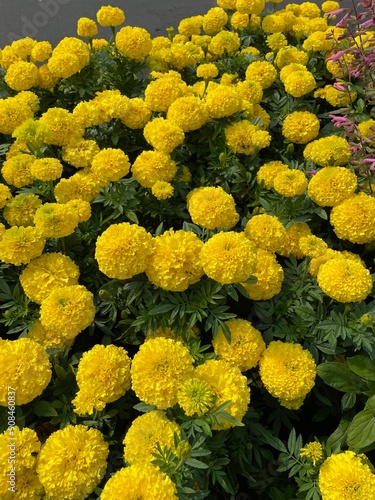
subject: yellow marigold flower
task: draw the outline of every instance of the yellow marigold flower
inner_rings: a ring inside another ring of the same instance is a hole
[[[375,495],[375,477],[372,466],[364,455],[358,455],[350,450],[329,456],[320,468],[318,484],[322,495],[323,500],[349,499],[352,500],[372,500]]]
[[[243,375],[238,367],[232,365],[223,359],[220,360],[209,360],[198,366],[195,370],[195,376],[209,385],[215,396],[215,403],[210,411],[215,411],[216,408],[226,402],[231,402],[229,406],[224,410],[240,422],[246,413],[250,400],[250,389],[247,385],[247,378]],[[219,424],[212,425],[212,430],[220,430],[227,429],[235,425],[222,417]]]
[[[120,29],[120,30],[116,35],[115,40],[116,46],[119,52],[128,58],[137,61],[142,62],[151,50],[152,46],[151,38],[149,33],[145,28],[127,26]]]
[[[51,181],[59,179],[61,177],[63,170],[63,166],[57,158],[38,158],[31,164],[30,169],[31,176],[35,179],[43,181]]]
[[[316,370],[316,365],[310,352],[302,348],[301,344],[296,344],[279,341],[272,341],[264,352],[259,363],[259,371],[261,379],[268,392],[274,397],[279,399],[282,406],[289,404],[295,400],[299,400],[301,406],[305,397],[311,390],[315,384]]]
[[[83,425],[69,425],[63,429],[56,431],[48,437],[39,454],[37,468],[38,476],[45,489],[46,493],[51,500],[84,500],[94,489],[104,476],[107,467],[108,447],[101,432],[93,428],[88,428]]]
[[[276,192],[284,196],[288,197],[292,197],[300,195],[305,191],[308,186],[308,180],[306,176],[302,171],[295,169],[288,169],[284,170],[277,174],[274,180],[273,187]]]
[[[89,64],[90,60],[90,55],[89,48],[86,43],[79,39],[74,37],[64,37],[57,45],[54,49],[50,58],[47,63],[47,65],[52,75],[58,78],[68,78]]]
[[[20,500],[41,500],[44,496],[44,490],[37,476],[36,468],[31,468],[21,467],[19,471],[17,471],[15,485],[11,491],[10,486],[12,485],[8,482],[9,476],[4,473],[0,479],[0,492],[2,500],[12,500],[12,498],[16,498]]]
[[[239,221],[239,215],[236,211],[235,203],[233,197],[219,186],[217,187],[204,187],[196,188],[189,193],[187,197],[187,209],[194,223],[208,229],[215,229],[220,228],[230,229]]]
[[[223,29],[228,20],[228,16],[224,9],[220,7],[214,7],[209,9],[203,17],[203,23],[202,25],[204,30],[207,35],[213,35],[217,33]]]
[[[245,235],[248,239],[253,241],[258,247],[271,252],[277,251],[283,243],[286,236],[286,231],[283,225],[276,216],[266,215],[268,214],[261,214],[250,217],[252,218],[247,223],[244,232]]]
[[[6,45],[1,51],[0,58],[1,65],[3,69],[7,70],[13,63],[20,61],[20,59],[14,51],[12,47],[10,45]]]
[[[60,253],[45,253],[31,261],[22,272],[20,276],[20,282],[27,297],[31,300],[39,304],[56,288],[78,284],[79,272],[78,266],[67,256]]]
[[[237,83],[236,88],[241,95],[242,99],[246,101],[246,107],[249,103],[256,104],[260,103],[263,97],[263,90],[260,84],[256,82],[250,82],[245,80]],[[258,108],[255,109],[258,111]]]
[[[295,111],[288,115],[283,122],[282,131],[283,136],[290,142],[298,144],[306,144],[314,139],[318,136],[320,128],[320,122],[316,115],[307,111]]]
[[[184,96],[176,99],[169,107],[167,113],[167,119],[172,122],[173,122],[184,132],[186,132],[199,129],[209,120],[209,115],[207,107],[204,101],[195,96]]]
[[[63,147],[61,151],[62,155],[62,159],[66,162],[78,168],[83,168],[91,166],[92,161],[95,155],[99,153],[100,149],[97,143],[93,140],[82,139],[71,145],[67,145]]]
[[[31,259],[38,257],[42,254],[46,241],[44,237],[40,233],[34,226],[24,227],[13,226],[5,231],[0,242],[0,260],[4,262],[18,266],[22,264],[28,264]]]
[[[121,119],[122,123],[128,127],[128,128],[135,129],[143,128],[149,120],[151,116],[151,110],[142,98],[133,98],[129,100],[129,105],[128,109],[125,114]]]
[[[100,271],[110,278],[121,279],[128,279],[136,275],[145,271],[152,249],[152,237],[143,227],[125,222],[118,224],[113,224],[106,229],[97,239],[95,253],[95,258],[97,259]]]
[[[245,13],[245,14],[235,11],[232,15],[230,19],[230,23],[232,27],[236,30],[241,30],[249,26],[249,15]]]
[[[175,433],[181,436],[181,432],[179,427],[175,421],[169,420],[165,412],[160,410],[154,410],[134,419],[129,429],[126,434],[123,442],[125,446],[124,453],[126,462],[132,465],[147,465],[156,458],[152,455],[157,451],[157,443],[163,448],[167,447],[175,452],[174,437]]]
[[[200,253],[201,264],[205,273],[211,278],[222,284],[227,284],[241,282],[247,280],[256,269],[256,248],[254,243],[247,238],[244,233],[237,233],[232,231],[218,233],[212,236],[204,245]]]
[[[327,245],[323,239],[315,236],[311,235],[300,238],[299,243],[300,249],[303,254],[311,258],[317,258],[322,256],[328,249]]]
[[[237,0],[236,3],[236,10],[243,14],[258,15],[264,10],[265,6],[265,0]]]
[[[330,217],[330,222],[334,228],[336,235],[341,239],[346,239],[354,243],[368,243],[375,240],[375,198],[362,192],[346,199],[332,209]]]
[[[172,44],[170,51],[170,64],[175,68],[180,71],[184,68],[190,66],[194,66],[202,60],[204,59],[204,53],[202,49],[191,42],[186,42],[185,44],[181,43],[176,43]]]
[[[73,114],[62,108],[55,108],[51,107],[47,111],[43,113],[40,119],[40,123],[45,124],[49,132],[49,133],[45,141],[47,144],[51,144],[59,146],[64,146],[72,142],[82,139],[84,128],[79,123]]]
[[[18,426],[13,426],[15,427],[9,428],[0,435],[0,466],[4,474],[12,469],[9,465],[13,465],[18,474],[24,468],[32,469],[36,466],[37,457],[41,444],[35,431],[26,427],[20,430]],[[14,456],[14,462],[8,462],[8,459],[13,459]],[[13,444],[14,447],[10,448],[8,444]],[[10,456],[10,449],[13,448],[13,452]],[[0,494],[2,493],[0,486]]]
[[[292,63],[296,63],[305,66],[308,61],[308,56],[306,52],[300,50],[296,47],[292,46],[287,46],[281,49],[277,54],[274,61],[276,66],[280,69]]]
[[[113,345],[96,345],[89,351],[85,352],[79,362],[76,377],[79,390],[75,398],[72,402],[75,408],[74,412],[80,415],[91,414],[96,410],[100,411],[104,409],[107,403],[114,402],[124,395],[130,388],[131,384],[130,373],[130,360],[125,349],[121,347],[117,347]]]
[[[73,210],[76,214],[78,218],[78,223],[85,222],[91,218],[92,212],[90,203],[84,200],[80,199],[75,199],[68,201],[66,204],[68,208],[68,210]]]
[[[289,77],[289,76],[297,71],[307,71],[307,69],[304,65],[297,63],[290,63],[282,68],[280,71],[280,80],[284,83],[287,77]]]
[[[322,207],[329,206],[333,207],[339,204],[346,199],[352,197],[358,185],[357,176],[346,167],[334,166],[336,167],[325,167],[320,170],[310,179],[308,187],[308,194],[311,200]]]
[[[356,99],[356,92],[350,92],[339,90],[331,85],[326,85],[325,87],[321,88],[314,92],[314,98],[320,98],[325,99],[328,103],[335,107],[342,107],[347,106]]]
[[[101,39],[96,38],[92,40],[92,46],[93,50],[98,51],[102,49],[104,47],[108,45],[108,41],[106,39],[100,38]]]
[[[274,180],[278,173],[284,170],[288,170],[288,166],[280,161],[276,160],[276,161],[269,162],[261,166],[258,171],[257,176],[257,180],[258,184],[264,183],[264,188],[269,189],[273,188]]]
[[[305,16],[311,18],[311,19],[320,17],[320,10],[319,6],[312,2],[306,1],[308,2],[303,2],[300,6],[300,16]]]
[[[273,34],[280,33],[284,32],[286,28],[286,24],[282,16],[275,14],[269,14],[264,17],[262,21],[262,28],[264,32]]]
[[[28,332],[28,336],[27,337],[41,345],[46,349],[50,348],[59,349],[63,349],[68,346],[71,346],[74,342],[74,338],[65,337],[64,334],[56,334],[55,331],[46,329],[39,320],[35,320],[33,325]]]
[[[41,303],[40,314],[40,320],[43,326],[48,330],[54,331],[57,335],[61,335],[67,338],[73,339],[79,333],[90,325],[94,319],[96,310],[93,301],[93,294],[81,285],[70,285],[54,289]]]
[[[285,257],[292,255],[298,258],[302,258],[305,256],[300,249],[299,244],[300,238],[306,236],[311,236],[311,231],[309,227],[306,223],[297,223],[299,222],[293,224],[293,225],[286,229],[286,236],[282,247],[277,250],[277,253]]]
[[[349,162],[351,155],[348,142],[345,138],[334,135],[331,136],[323,137],[310,142],[305,148],[303,154],[305,159],[313,162],[322,167],[343,165]]]
[[[176,164],[167,153],[156,151],[143,151],[135,160],[131,168],[133,176],[141,186],[150,188],[158,181],[170,182],[174,177],[177,169]]]
[[[172,197],[174,193],[174,189],[172,185],[170,183],[162,181],[158,181],[152,186],[151,190],[153,195],[159,200],[164,200]]]
[[[199,64],[196,70],[196,74],[198,78],[208,79],[209,78],[213,78],[217,77],[219,72],[217,67],[214,63],[210,63]]]
[[[321,444],[317,441],[314,441],[307,444],[306,447],[300,449],[300,455],[301,457],[305,457],[310,461],[312,462],[314,467],[316,466],[316,463],[320,461],[323,457],[323,448]]]
[[[31,51],[31,56],[32,60],[39,62],[43,62],[49,58],[52,52],[52,45],[47,41],[40,41],[42,42],[37,42],[33,47]]]
[[[91,170],[100,181],[106,183],[114,182],[118,181],[129,173],[130,167],[129,158],[121,149],[105,148],[95,155],[92,160],[91,166]]]
[[[121,93],[117,88],[112,90],[107,90],[97,93],[95,98],[91,102],[95,109],[98,114],[98,118],[99,124],[105,123],[110,121],[116,118],[122,119],[128,111],[129,105],[129,100],[127,96],[121,94]]]
[[[187,416],[192,416],[196,415],[201,416],[207,413],[214,405],[216,397],[209,384],[203,380],[193,377],[194,378],[189,378],[179,387],[177,395],[179,405]]]
[[[82,101],[77,104],[74,109],[72,113],[75,119],[79,124],[83,128],[87,128],[96,125],[102,125],[106,121],[102,118],[107,118],[107,116],[103,117],[101,113],[103,106],[99,107],[98,103],[93,100],[89,101]],[[78,139],[73,141],[73,144],[81,140],[81,138],[76,138]],[[108,118],[108,122],[109,120],[112,118]]]
[[[145,103],[151,110],[161,112],[166,112],[171,104],[178,98],[187,94],[187,85],[179,78],[174,75],[167,75],[156,80],[151,81],[145,89]]]
[[[308,36],[308,38],[302,43],[302,48],[307,51],[329,51],[333,49],[333,40],[328,38],[327,37],[325,32],[321,31],[316,31]]]
[[[99,194],[102,184],[96,176],[89,170],[82,170],[67,179],[61,179],[54,189],[54,195],[58,203],[64,204],[75,199],[81,199],[90,202]]]
[[[25,121],[13,131],[12,136],[16,138],[18,142],[26,143],[36,148],[40,148],[44,144],[45,140],[48,136],[48,130],[46,126],[38,121],[30,118]]]
[[[48,64],[45,64],[39,67],[39,87],[43,89],[46,89],[52,91],[59,79],[52,74],[48,67]]]
[[[212,39],[209,45],[208,49],[210,54],[212,54],[215,58],[221,56],[225,53],[230,54],[238,50],[240,46],[240,39],[238,34],[233,32],[223,30],[216,34]]]
[[[268,46],[272,51],[277,52],[288,44],[287,39],[283,33],[282,33],[277,32],[272,34],[267,37],[266,42]]]
[[[235,10],[236,6],[236,0],[217,0],[217,2],[216,2],[218,6],[224,9]]]
[[[15,405],[20,405],[27,404],[41,394],[50,382],[52,374],[51,365],[49,357],[44,348],[37,343],[30,339],[25,338],[21,338],[16,340],[0,340],[0,367],[1,372],[0,383],[0,406],[8,406],[8,394],[9,386],[12,387],[15,393]]]
[[[33,218],[38,207],[42,204],[42,200],[36,195],[32,193],[28,194],[22,193],[9,200],[3,211],[3,216],[10,226],[22,226],[26,227],[34,225]]]
[[[30,168],[36,158],[34,156],[26,153],[22,153],[11,157],[4,161],[1,169],[1,173],[5,181],[9,184],[14,186],[18,188],[26,186],[33,183],[34,179],[31,174]]]
[[[285,78],[284,85],[286,92],[294,97],[300,97],[305,95],[311,92],[316,87],[316,82],[314,77],[311,72],[306,70],[304,71],[295,71]]]
[[[212,118],[222,118],[226,116],[229,116],[239,111],[241,107],[241,99],[236,90],[235,87],[232,87],[223,85],[219,85],[211,90],[208,89],[208,92],[206,96],[206,102],[209,113]]]
[[[321,8],[324,13],[328,13],[338,9],[340,8],[340,3],[336,1],[331,0],[327,0],[322,3]]]
[[[6,230],[5,226],[3,225],[5,224],[0,223],[0,239],[2,238]]]
[[[157,117],[145,125],[143,132],[144,136],[147,142],[157,150],[166,153],[170,153],[184,142],[185,135],[182,129],[172,120],[161,117]]]
[[[316,277],[319,269],[322,264],[326,262],[330,259],[335,257],[339,257],[341,255],[340,252],[327,248],[327,250],[321,255],[319,257],[315,257],[311,259],[308,270],[311,276]]]
[[[34,223],[36,228],[40,234],[47,238],[61,238],[69,235],[73,233],[78,225],[78,217],[71,207],[69,207],[65,204],[51,203],[44,203],[43,205],[37,208],[34,218]]]
[[[243,319],[235,318],[224,322],[230,330],[231,338],[229,344],[226,338],[221,327],[219,328],[216,336],[212,342],[215,354],[231,364],[238,367],[243,372],[255,367],[258,363],[261,356],[266,346],[261,334],[250,322]]]
[[[107,6],[102,6],[98,11],[96,15],[99,24],[104,27],[108,27],[112,26],[115,27],[121,24],[125,21],[125,15],[122,9],[117,7]]]
[[[234,153],[241,153],[247,155],[255,154],[258,150],[269,146],[271,142],[271,135],[266,131],[261,130],[259,126],[253,124],[248,120],[241,120],[241,121],[233,123],[224,128],[226,143]]]
[[[182,230],[174,231],[171,229],[153,239],[153,251],[147,263],[146,273],[149,280],[157,286],[170,291],[184,291],[192,284],[197,283],[204,273],[199,258],[199,254],[203,246],[203,242],[192,232]]]
[[[255,55],[260,55],[260,52],[256,47],[252,46],[248,46],[241,50],[241,53]]]
[[[357,302],[366,299],[372,289],[373,284],[371,275],[369,270],[360,262],[353,260],[338,258],[335,257],[320,266],[317,275],[318,284],[324,293],[335,300],[345,303],[350,302]]]
[[[273,84],[276,79],[277,75],[277,71],[274,66],[270,63],[266,61],[255,61],[250,63],[246,70],[245,77],[247,81],[259,83],[263,89],[269,88]]]
[[[257,279],[257,283],[241,283],[252,300],[268,300],[278,294],[281,290],[284,277],[284,272],[282,266],[277,262],[276,257],[272,252],[258,248],[257,251],[257,266],[253,274]]]
[[[98,34],[98,28],[95,22],[91,19],[86,17],[83,17],[78,19],[77,26],[77,34],[82,37],[89,38],[91,38]]]
[[[2,208],[7,204],[7,200],[11,199],[12,197],[11,191],[7,185],[0,183],[0,208]]]
[[[177,391],[182,382],[193,374],[193,359],[188,350],[181,342],[161,337],[156,337],[148,340],[140,346],[140,349],[134,357],[131,368],[132,388],[135,392],[138,398],[147,404],[153,405],[160,409],[165,409],[175,405],[177,402]]]
[[[121,498],[124,500],[130,500],[137,497],[149,500],[177,500],[178,498],[176,486],[168,476],[152,465],[133,465],[129,467],[123,468],[116,472],[107,482],[101,494],[101,500],[117,500]]]
[[[10,88],[17,91],[23,91],[28,90],[33,87],[37,86],[39,81],[39,72],[37,67],[34,63],[30,62],[23,61],[19,61],[11,65],[7,71],[4,78],[5,81]]]
[[[38,111],[40,107],[39,104],[40,99],[39,98],[34,92],[30,91],[21,91],[13,98],[17,101],[27,105],[34,113]]]
[[[36,45],[37,41],[29,37],[26,37],[21,39],[13,41],[11,45],[11,48],[16,55],[20,58],[26,60],[29,55],[30,57],[33,47]]]
[[[375,120],[373,119],[368,119],[358,124],[358,128],[363,138],[373,138],[372,143],[374,142],[375,130]]]
[[[201,31],[201,28],[203,24],[203,15],[197,15],[187,18],[181,20],[178,26],[178,32],[183,35],[187,37],[191,37],[193,35],[200,35]]]

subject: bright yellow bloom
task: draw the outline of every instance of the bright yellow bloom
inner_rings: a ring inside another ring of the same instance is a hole
[[[236,3],[236,8],[240,13],[244,13],[252,15],[259,15],[264,10],[265,6],[265,0],[237,0]]]
[[[274,180],[273,187],[276,192],[284,196],[288,197],[292,197],[297,196],[303,194],[308,186],[308,180],[306,176],[302,171],[295,169],[288,169],[284,170],[277,174]]]
[[[57,45],[54,49],[51,56],[47,62],[47,66],[51,73],[56,78],[68,78],[78,72],[90,63],[90,54],[88,45],[80,39],[73,37],[64,37]]]
[[[0,208],[2,208],[6,205],[8,200],[12,198],[12,195],[10,190],[9,187],[4,184],[0,183]]]
[[[3,164],[1,169],[1,173],[5,181],[9,184],[14,186],[18,188],[26,186],[33,183],[34,180],[31,174],[30,168],[36,158],[32,155],[24,153],[20,153],[5,160]]]
[[[246,290],[251,300],[268,300],[278,294],[281,290],[284,277],[284,272],[282,266],[278,263],[275,255],[268,251],[258,247],[257,252],[257,266],[252,275],[257,278],[257,283],[240,283]]]
[[[94,156],[91,163],[91,170],[100,181],[106,184],[107,183],[119,181],[129,173],[130,167],[129,158],[121,149],[109,148],[103,149]]]
[[[215,118],[221,118],[232,115],[240,110],[241,106],[241,99],[236,90],[235,87],[232,87],[224,85],[218,85],[218,86],[208,91],[205,101],[209,112],[210,117]]]
[[[117,7],[107,6],[102,6],[98,11],[96,15],[98,23],[103,27],[107,27],[111,26],[115,27],[121,24],[125,21],[125,17],[124,13],[121,9]]]
[[[91,38],[98,34],[98,28],[95,22],[91,19],[86,17],[83,17],[78,19],[77,26],[77,34],[82,37],[89,38]]]
[[[204,101],[195,96],[178,97],[169,107],[167,113],[167,119],[175,123],[184,132],[186,132],[199,129],[209,120],[209,115],[207,107]]]
[[[345,138],[334,135],[314,140],[307,145],[304,150],[303,155],[305,159],[313,162],[322,167],[344,165],[349,162],[351,155],[349,148],[349,144]]]
[[[46,493],[51,500],[84,500],[94,489],[104,476],[107,467],[108,445],[104,440],[104,436],[96,429],[87,427],[83,425],[69,425],[63,429],[56,431],[48,437],[39,454],[37,469],[39,478],[45,489]]]
[[[67,206],[66,204],[50,203],[45,203],[36,210],[34,218],[35,226],[40,233],[42,235],[47,238],[61,238],[69,235],[73,233],[78,225],[78,217],[71,207]]]
[[[142,62],[151,50],[152,46],[151,38],[149,33],[145,28],[127,26],[120,29],[120,30],[116,35],[115,41],[118,51],[129,59]]]
[[[282,130],[283,136],[290,142],[298,144],[305,144],[313,140],[319,135],[320,123],[316,115],[307,111],[296,111],[287,116],[283,123]]]
[[[84,130],[79,124],[74,115],[65,109],[51,107],[44,113],[42,115],[39,122],[45,124],[49,132],[49,134],[46,139],[46,143],[60,146],[64,146],[72,142],[80,140],[82,137]]]
[[[198,78],[208,79],[209,78],[213,78],[217,77],[219,72],[217,67],[214,63],[210,63],[199,64],[196,70],[196,74]]]
[[[347,168],[343,167],[335,166],[333,167],[325,167],[320,170],[310,179],[308,187],[308,194],[311,200],[320,206],[336,206],[346,199],[352,197],[358,185],[357,176]]]
[[[5,75],[4,79],[8,86],[14,90],[19,91],[23,91],[28,90],[33,87],[37,86],[39,81],[39,72],[37,67],[34,63],[30,62],[20,61],[16,62],[10,66]]]
[[[213,7],[207,11],[207,12],[203,17],[203,29],[207,35],[213,35],[217,33],[223,29],[228,20],[228,16],[224,9],[220,7]]]
[[[185,380],[178,390],[177,396],[179,405],[187,416],[192,416],[196,415],[201,416],[207,413],[214,405],[216,397],[209,384],[203,380],[193,377]]]
[[[195,233],[182,230],[174,231],[171,229],[153,239],[153,251],[147,262],[146,273],[149,280],[154,284],[166,290],[173,291],[184,291],[191,285],[199,281],[204,273],[201,265],[199,255],[204,244]]]
[[[201,264],[205,273],[212,279],[222,284],[227,284],[241,282],[249,278],[256,269],[256,248],[254,243],[247,238],[244,233],[237,233],[232,231],[218,233],[212,236],[204,245],[200,253]]]
[[[225,54],[232,54],[240,48],[240,39],[238,34],[234,32],[223,30],[216,34],[212,39],[209,45],[208,50],[211,55],[215,58],[217,58]]]
[[[272,341],[264,352],[259,362],[260,374],[263,383],[270,394],[274,397],[279,399],[282,406],[289,404],[293,404],[293,400],[298,400],[298,407],[301,406],[305,397],[314,386],[316,373],[316,365],[310,352],[302,348],[301,344],[296,344],[278,341]]]
[[[193,372],[193,359],[188,350],[181,342],[161,337],[156,337],[148,340],[142,344],[133,359],[131,370],[132,384],[132,388],[135,392],[138,398],[147,404],[153,405],[160,409],[165,409],[175,405],[177,402],[177,392],[180,385],[185,379],[192,376]]]
[[[181,20],[178,26],[178,32],[183,35],[187,37],[191,37],[193,35],[200,35],[203,22],[203,15],[197,15],[195,16],[189,17]]]
[[[89,169],[78,172],[67,179],[63,178],[56,185],[54,189],[54,195],[57,202],[63,204],[75,199],[81,199],[89,202],[99,195],[100,189],[102,187],[102,183]]]
[[[261,149],[269,146],[271,142],[271,135],[266,131],[261,130],[259,126],[255,125],[248,120],[240,120],[242,121],[232,123],[225,128],[225,136],[226,142],[230,149],[235,153],[240,153],[248,155],[253,155]]]
[[[60,161],[56,158],[38,158],[31,164],[30,168],[30,172],[32,177],[38,180],[45,181],[51,181],[59,179],[61,177],[63,170],[63,166]]]
[[[146,141],[157,150],[166,153],[170,153],[184,142],[185,135],[182,129],[172,120],[161,117],[157,117],[145,125],[143,132]]]
[[[10,441],[14,441],[15,451],[15,461],[14,466],[18,472],[23,468],[27,468],[31,469],[35,467],[37,460],[37,454],[40,450],[41,444],[38,439],[36,432],[32,429],[26,427],[20,430],[18,426],[13,426],[15,427],[9,428],[0,435],[0,466],[4,473],[11,464],[7,461],[10,457],[10,449],[9,447]]]
[[[34,258],[39,257],[42,253],[46,242],[45,238],[36,227],[32,226],[27,227],[19,226],[14,226],[5,231],[0,242],[0,260],[4,262],[18,266],[22,264],[27,264]]]
[[[129,100],[129,106],[127,110],[125,115],[121,119],[122,123],[131,129],[139,129],[144,127],[149,120],[151,116],[151,110],[142,98],[133,98]]]
[[[302,45],[302,48],[307,51],[329,51],[333,49],[333,43],[334,43],[332,39],[327,38],[326,33],[322,31],[317,31],[310,34],[306,40],[305,39]]]
[[[71,145],[67,145],[62,148],[62,159],[66,162],[78,168],[84,167],[83,168],[91,166],[92,161],[96,154],[100,153],[100,148],[94,140],[82,139]]]
[[[158,181],[170,182],[174,177],[177,169],[175,161],[171,159],[169,154],[159,151],[153,150],[155,151],[144,151],[138,155],[131,168],[133,176],[141,186],[151,188]]]
[[[33,47],[35,47],[37,41],[29,37],[25,37],[18,40],[13,41],[10,47],[17,56],[22,59],[26,61],[27,57],[31,55]]]
[[[114,224],[110,226],[97,238],[95,254],[95,258],[97,259],[100,271],[110,278],[121,279],[128,279],[140,273],[144,272],[148,263],[152,250],[152,237],[143,227],[125,222],[118,224]]]
[[[306,447],[300,449],[300,455],[301,457],[305,457],[310,461],[312,462],[314,467],[316,466],[316,463],[320,461],[323,457],[323,449],[321,444],[317,441],[314,441],[307,444]]]
[[[161,112],[166,112],[171,104],[178,98],[187,94],[187,86],[185,82],[184,83],[178,73],[178,77],[174,74],[168,74],[149,83],[145,90],[145,103],[151,110]]]
[[[323,255],[327,250],[327,245],[323,239],[312,235],[309,236],[305,236],[299,239],[299,243],[300,249],[303,254],[309,257],[313,258],[317,258]]]
[[[275,67],[270,63],[266,61],[254,61],[247,67],[245,75],[247,81],[259,83],[263,89],[269,88],[273,84],[276,79],[277,75],[277,71]]]
[[[284,85],[286,92],[294,97],[301,97],[313,91],[316,85],[316,82],[313,74],[306,70],[304,71],[295,71],[285,78]]]
[[[36,342],[42,346],[46,349],[50,348],[59,349],[64,349],[68,346],[71,346],[74,342],[75,339],[67,337],[64,334],[65,332],[57,334],[54,330],[47,329],[43,326],[39,320],[35,320],[33,325],[28,332],[28,338]]]
[[[168,199],[172,197],[174,193],[174,188],[170,183],[162,181],[158,181],[152,186],[151,190],[153,195],[159,200],[163,200]]]
[[[273,188],[274,180],[278,173],[284,170],[288,170],[288,166],[280,161],[276,160],[276,161],[269,162],[261,166],[258,171],[257,176],[257,181],[259,184],[263,183],[265,188],[269,189]]]
[[[270,49],[275,52],[279,51],[281,49],[287,45],[287,39],[283,33],[282,33],[277,32],[272,34],[267,37],[266,42]]]
[[[308,57],[307,53],[301,50],[298,50],[298,48],[293,46],[285,46],[287,47],[280,49],[275,58],[275,65],[280,69],[292,63],[300,64],[305,66],[308,61]]]
[[[3,211],[3,216],[10,226],[22,226],[26,227],[34,225],[33,221],[36,210],[42,203],[41,199],[36,195],[31,193],[29,194],[22,193],[9,200]]]
[[[40,395],[50,382],[52,376],[51,365],[49,357],[44,348],[34,341],[26,338],[22,338],[15,340],[0,340],[0,406],[8,406],[8,393],[9,387],[13,388],[15,395],[15,405],[23,405],[28,403]]]
[[[328,103],[335,107],[343,107],[347,106],[353,102],[356,98],[357,94],[356,92],[350,92],[337,89],[331,85],[327,85],[322,88],[318,89],[314,92],[314,98],[320,98],[325,99]]]
[[[302,258],[305,256],[301,250],[299,246],[299,242],[302,237],[309,236],[311,235],[311,231],[308,225],[304,222],[300,223],[296,222],[291,226],[286,229],[286,236],[282,247],[277,250],[277,253],[283,256],[288,257],[292,255],[298,258]]]
[[[204,187],[196,188],[189,193],[187,197],[187,208],[194,224],[197,224],[208,229],[215,229],[220,228],[230,229],[239,221],[239,215],[236,211],[235,203],[233,197],[219,186],[217,187]]]
[[[265,214],[261,214],[250,217],[252,218],[247,223],[244,230],[245,236],[254,242],[258,247],[271,252],[277,251],[283,243],[286,236],[286,231],[283,225],[276,216],[273,216]]]
[[[31,118],[26,120],[13,131],[12,136],[16,138],[18,142],[21,142],[29,144],[35,148],[40,148],[43,144],[48,135],[48,130],[46,126],[38,121]]]
[[[33,47],[31,51],[31,56],[32,60],[39,62],[42,62],[49,58],[52,52],[52,45],[47,41],[40,41],[42,42],[37,42]]]

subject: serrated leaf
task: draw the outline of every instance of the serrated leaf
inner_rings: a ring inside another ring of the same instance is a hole
[[[202,469],[206,469],[209,467],[208,464],[194,458],[190,457],[184,463],[192,467]]]

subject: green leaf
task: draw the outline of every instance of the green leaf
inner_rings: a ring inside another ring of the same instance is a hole
[[[347,442],[350,448],[358,450],[368,446],[375,443],[375,418],[373,412],[369,410],[365,409],[358,413],[353,419],[348,431]]]
[[[350,370],[357,375],[366,380],[375,381],[375,362],[371,360],[365,356],[359,355],[347,359],[348,365]]]
[[[155,307],[148,312],[149,315],[157,315],[165,313],[170,311],[175,308],[175,304],[168,303],[166,304],[160,304]]]
[[[184,463],[192,467],[202,469],[206,469],[209,467],[208,464],[194,458],[190,457]]]
[[[58,415],[56,410],[46,401],[41,400],[34,402],[33,407],[34,412],[37,416],[42,417],[55,417]]]
[[[338,390],[343,392],[362,393],[368,388],[367,385],[363,379],[351,371],[347,365],[337,362],[326,362],[318,366],[317,371],[318,374],[326,384]]]
[[[351,392],[347,392],[349,393],[345,393],[341,401],[341,406],[343,411],[347,410],[353,407],[356,401],[356,394]]]

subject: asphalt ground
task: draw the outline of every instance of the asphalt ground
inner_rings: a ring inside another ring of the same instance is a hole
[[[125,12],[126,18],[125,24],[132,26],[139,26],[148,30],[152,37],[160,35],[166,35],[166,28],[172,27],[176,29],[181,19],[191,16],[205,13],[212,7],[216,6],[216,0],[0,0],[0,47],[7,45],[14,40],[28,36],[39,41],[48,40],[54,47],[64,36],[76,36],[76,28],[77,20],[81,17],[88,17],[95,20],[96,13],[102,5],[110,5],[119,7]],[[100,30],[99,35],[109,39],[109,28]],[[341,5],[345,7],[351,5],[351,0],[342,0]],[[280,4],[281,8],[287,4],[287,0]],[[291,0],[295,3],[300,3],[304,0]],[[316,4],[321,5],[320,1]]]

